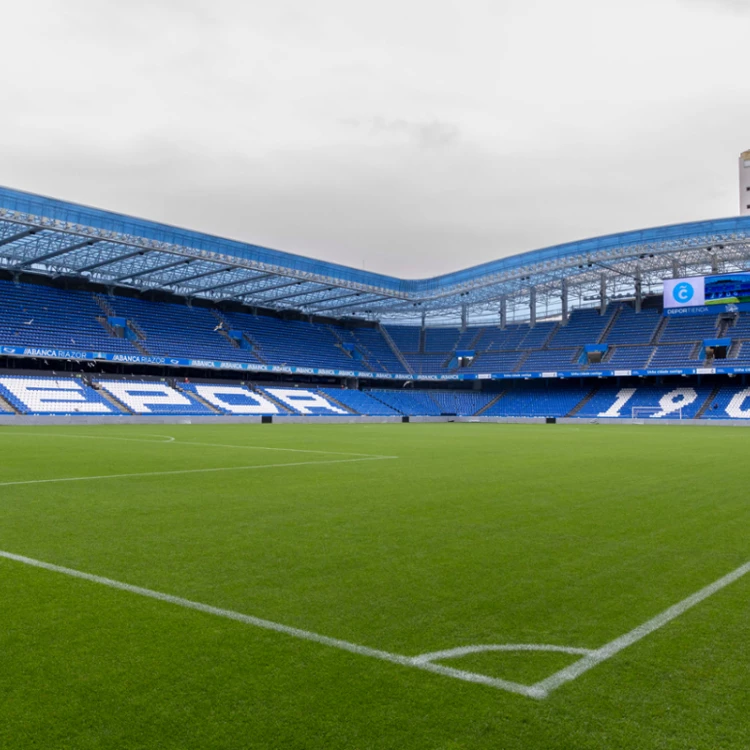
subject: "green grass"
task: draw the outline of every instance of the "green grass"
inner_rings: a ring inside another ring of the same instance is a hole
[[[750,432],[729,427],[445,425],[161,426],[0,428],[0,549],[395,653],[411,655],[474,644],[539,642],[596,649],[750,560],[747,456]],[[130,748],[441,749],[597,750],[642,748],[747,750],[750,733],[750,576],[743,578],[542,701],[352,654],[0,558],[0,748]],[[453,660],[451,666],[530,684],[569,664],[571,656],[555,653],[484,653]],[[390,455],[398,459],[3,486],[29,480],[341,460],[343,456],[253,449],[249,446]]]

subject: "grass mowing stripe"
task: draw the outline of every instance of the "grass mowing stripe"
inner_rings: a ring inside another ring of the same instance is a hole
[[[262,629],[269,630],[363,656],[439,674],[464,681],[493,687],[534,698],[543,698],[546,694],[536,688],[483,675],[421,661],[417,658],[375,649],[275,622],[198,602],[88,573],[0,550],[0,558],[99,584],[104,586],[231,620]]]
[[[168,439],[164,440],[153,440],[145,438],[129,438],[106,436],[80,435],[48,433],[15,433],[11,436],[65,438],[78,439],[110,440],[136,442],[167,444],[177,444],[183,446],[217,447],[288,452],[361,457],[384,458],[398,458],[394,456],[389,456],[374,454],[320,450],[248,445],[223,444],[187,441],[177,441],[173,436],[155,436]],[[9,433],[0,432],[1,436]]]
[[[554,690],[577,677],[667,624],[706,599],[750,572],[750,561],[735,570],[669,608],[655,617],[594,651],[580,660],[534,685],[541,690],[547,692]]]
[[[435,673],[464,681],[488,686],[537,699],[544,699],[554,690],[571,681],[680,616],[685,612],[750,572],[750,561],[620,637],[594,651],[582,649],[547,645],[515,644],[492,646],[470,646],[412,657],[372,648],[264,619],[213,606],[168,594],[0,550],[0,558],[99,584],[108,587],[246,624],[367,657]],[[582,659],[531,686],[437,664],[428,659],[448,658],[485,650],[496,651],[561,651],[569,653],[587,653]]]
[[[316,461],[296,462],[230,467],[221,467],[147,472],[77,477],[70,477],[4,482],[0,483],[0,487],[86,481],[144,477],[177,475],[233,471],[245,471],[277,468],[335,464],[394,459],[398,457],[382,456],[372,456],[370,457]]]

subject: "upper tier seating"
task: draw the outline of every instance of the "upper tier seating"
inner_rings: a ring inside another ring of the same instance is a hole
[[[716,362],[719,364],[723,364],[727,366],[750,366],[750,341],[743,341],[740,345],[734,356],[721,361]]]
[[[639,344],[644,345],[650,343],[656,330],[663,318],[657,308],[647,308],[637,314],[630,304],[620,304],[616,318],[611,328],[604,339],[604,343],[611,345]]]
[[[650,346],[615,346],[606,360],[598,363],[588,365],[588,370],[638,369],[642,369],[646,368],[650,361],[654,351],[654,347]]]
[[[615,308],[610,308],[602,316],[597,309],[576,309],[571,312],[567,325],[558,328],[548,343],[549,348],[563,348],[597,343],[615,312]]]
[[[533,351],[520,367],[523,372],[552,371],[562,370],[564,371],[573,370],[578,368],[578,361],[577,356],[579,349],[556,349]]]
[[[750,340],[750,314],[746,313],[741,313],[732,326],[728,327],[724,335],[730,337],[734,340]]]
[[[387,332],[398,348],[403,353],[419,353],[420,329],[415,326],[404,326],[394,325],[392,326],[384,326]]]
[[[134,321],[146,336],[142,343],[151,355],[215,360],[253,362],[259,361],[250,350],[238,349],[216,329],[220,322],[209,309],[120,297],[107,297],[106,301],[118,315]]]
[[[426,354],[435,353],[447,354],[455,350],[460,333],[458,328],[453,327],[451,328],[427,328],[425,332],[425,345],[424,349]]]
[[[74,349],[80,351],[100,351],[114,353],[138,354],[129,341],[111,336],[96,319],[106,315],[89,292],[61,290],[34,284],[16,283],[0,280],[0,344],[39,348]]]
[[[735,325],[721,320],[719,315],[662,318],[658,309],[649,307],[637,314],[630,303],[613,303],[602,317],[596,309],[573,310],[567,325],[543,320],[535,326],[513,323],[502,329],[496,326],[470,327],[462,332],[456,327],[420,328],[416,326],[388,325],[387,331],[400,350],[395,352],[378,326],[315,323],[240,312],[222,312],[203,307],[118,296],[100,297],[100,305],[91,293],[33,284],[0,281],[0,345],[40,349],[59,349],[72,358],[81,351],[250,363],[362,372],[404,374],[406,361],[411,372],[424,376],[452,373],[522,373],[574,371],[601,372],[614,369],[659,369],[696,368],[705,365],[702,340],[719,336],[733,340],[727,359],[713,361],[715,366],[750,367],[750,314],[739,313]],[[595,364],[580,363],[583,345],[601,343],[609,347],[603,362]],[[135,340],[115,336],[107,316],[127,321],[124,333]],[[458,368],[455,351],[474,350],[475,356],[467,368]]]
[[[446,360],[446,354],[430,355],[405,355],[406,358],[414,373],[418,375],[423,375],[444,373],[447,371],[443,366]]]
[[[526,356],[526,352],[500,351],[492,351],[479,353],[466,370],[468,372],[479,372],[510,373],[518,370],[520,363]]]
[[[526,333],[518,344],[518,348],[523,350],[530,349],[540,349],[547,343],[553,333],[558,327],[558,323],[548,322],[540,322],[533,327],[529,327]]]
[[[331,326],[334,333],[345,343],[353,344],[363,357],[365,367],[361,368],[356,360],[351,361],[348,369],[365,370],[369,369],[374,372],[393,373],[399,373],[404,371],[403,366],[390,346],[377,328],[371,328],[367,327],[350,329],[339,326]]]
[[[697,316],[675,317],[668,318],[659,338],[659,344],[672,343],[693,342],[709,338],[713,338],[717,336],[718,317],[713,315]]]
[[[676,344],[667,346],[658,346],[651,360],[649,367],[654,368],[685,367],[698,367],[703,365],[703,359],[702,354],[698,353],[698,357],[694,356],[696,349],[696,344]]]
[[[476,344],[475,349],[479,352],[502,351],[515,351],[519,349],[521,341],[527,336],[531,328],[527,325],[512,324],[503,329],[496,327],[489,327],[484,329]]]
[[[259,346],[260,357],[268,364],[352,370],[359,364],[345,352],[331,329],[326,325],[294,320],[286,320],[238,312],[232,312],[223,314],[231,327],[249,334],[251,340]]]
[[[454,349],[463,351],[475,349],[475,344],[478,336],[483,329],[480,327],[468,327],[460,334]]]

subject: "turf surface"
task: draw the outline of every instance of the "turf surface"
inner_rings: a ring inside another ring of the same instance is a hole
[[[0,428],[0,550],[106,577],[367,646],[409,656],[474,644],[543,643],[597,649],[750,560],[747,456],[750,431],[715,427],[415,424],[395,425],[163,426]],[[643,640],[540,700],[380,661],[0,558],[0,747],[5,748],[317,748],[482,749],[747,748],[750,743],[750,575],[742,578]],[[450,666],[531,685],[577,658],[557,653],[483,653],[451,660]],[[352,461],[351,452],[399,458]]]

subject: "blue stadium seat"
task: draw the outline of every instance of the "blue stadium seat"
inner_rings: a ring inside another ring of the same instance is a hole
[[[374,389],[367,392],[381,402],[403,415],[414,416],[439,416],[441,412],[440,408],[427,391],[415,391],[410,389],[392,390],[384,390]]]
[[[633,408],[638,408],[641,412],[637,416],[647,419],[680,418],[680,413],[683,419],[694,418],[711,393],[711,387],[691,385],[683,386],[651,386],[603,386],[580,410],[575,416],[580,417],[633,418]]]
[[[14,408],[20,413],[36,415],[97,416],[111,416],[123,414],[123,410],[114,405],[78,377],[20,376],[0,376],[0,395]]]
[[[128,379],[101,379],[94,382],[98,388],[106,392],[128,410],[138,415],[212,415],[212,411],[186,393],[181,393],[167,384],[154,381],[140,381]]]
[[[397,416],[399,412],[373,397],[369,393],[355,389],[333,388],[317,388],[318,392],[330,399],[344,405],[353,412],[361,415],[374,416]]]
[[[590,391],[590,387],[554,382],[550,384],[544,383],[526,383],[522,386],[512,387],[505,392],[498,401],[483,413],[484,416],[520,417],[564,417],[585,398]]]

